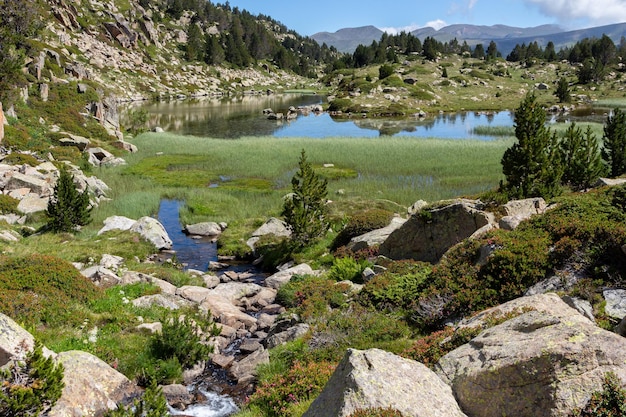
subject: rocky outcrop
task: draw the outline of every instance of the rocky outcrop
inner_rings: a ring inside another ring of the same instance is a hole
[[[347,417],[356,410],[376,407],[397,409],[403,416],[430,417],[460,417],[465,416],[457,404],[450,388],[433,372],[425,366],[417,362],[399,357],[390,353],[377,349],[362,351],[349,349],[319,396],[313,402],[303,417]]]
[[[315,273],[310,266],[306,264],[301,264],[278,272],[265,279],[265,285],[271,288],[278,289],[283,285],[290,281],[294,275],[311,275]]]
[[[555,293],[520,298],[488,311],[473,320],[479,320],[496,311],[504,312],[518,310],[521,314],[501,324],[484,331],[468,343],[445,355],[438,363],[436,373],[450,385],[460,406],[468,415],[486,417],[499,417],[503,415],[528,416],[567,416],[576,408],[585,406],[592,392],[601,390],[604,373],[614,371],[622,381],[626,381],[626,365],[623,359],[626,354],[626,344],[621,336],[601,329],[566,304]]]
[[[138,220],[131,226],[130,231],[138,233],[145,239],[154,245],[158,250],[167,249],[171,249],[172,245],[172,242],[163,225],[157,220],[148,216],[144,216]]]
[[[395,217],[391,220],[390,224],[383,228],[371,231],[362,235],[352,238],[346,248],[355,252],[361,250],[378,246],[385,242],[390,235],[404,224],[407,220],[400,217]]]
[[[200,236],[216,236],[220,235],[223,231],[222,227],[218,223],[214,222],[204,222],[191,225],[186,225],[183,230],[186,234]]]
[[[278,237],[291,237],[291,232],[286,222],[276,218],[270,218],[261,226],[254,231],[250,239],[248,239],[247,244],[254,251],[255,244],[259,241],[262,236],[271,235]]]
[[[441,258],[448,249],[465,239],[492,229],[495,225],[495,218],[492,213],[484,212],[479,201],[459,200],[447,206],[431,210],[424,210],[417,214],[412,216],[398,229],[392,233],[380,246],[380,254],[395,260],[410,259],[435,263]]]
[[[547,207],[546,203],[543,198],[537,197],[539,198],[530,198],[522,200],[513,200],[508,202],[503,206],[507,216],[502,217],[499,222],[500,228],[507,230],[514,230],[523,221],[528,219],[534,215],[542,214],[546,211]]]

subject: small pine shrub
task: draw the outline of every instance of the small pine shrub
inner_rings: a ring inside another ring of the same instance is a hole
[[[30,417],[44,415],[48,412],[60,397],[64,386],[63,377],[64,368],[61,364],[55,365],[53,359],[44,357],[41,344],[36,342],[33,350],[27,354],[24,361],[18,361],[6,368],[0,369],[0,417]]]
[[[342,112],[348,111],[348,109],[352,106],[353,102],[349,99],[334,99],[336,100],[332,100],[329,104],[328,111],[333,112],[341,111]]]
[[[328,273],[329,278],[336,281],[352,281],[356,283],[363,283],[362,273],[371,263],[364,261],[358,261],[350,257],[346,257],[344,258],[336,258]]]
[[[187,368],[191,367],[200,361],[205,360],[212,351],[212,347],[207,342],[207,337],[219,335],[219,329],[209,318],[205,318],[198,315],[191,316],[187,315],[179,317],[170,315],[162,320],[162,332],[155,335],[151,341],[151,350],[154,357],[158,359],[166,360],[174,357],[183,368]]]
[[[277,302],[289,308],[294,308],[296,312],[304,319],[318,316],[326,312],[331,308],[335,308],[340,307],[346,304],[346,292],[349,286],[345,284],[339,284],[335,281],[323,277],[305,276],[304,277],[292,278],[292,280],[280,288],[277,295]]]
[[[136,401],[130,406],[126,407],[120,404],[116,410],[111,410],[104,414],[104,417],[169,417],[170,415],[167,405],[167,402],[160,387],[156,385],[153,381],[146,389],[141,399]]]
[[[408,309],[412,304],[420,295],[425,288],[432,268],[429,264],[422,263],[406,264],[408,270],[401,273],[387,271],[376,276],[366,283],[359,295],[359,301],[364,305],[373,307],[380,311],[389,310],[391,311]]]
[[[87,225],[91,221],[89,196],[87,190],[82,193],[78,191],[74,181],[73,175],[63,167],[60,171],[60,176],[57,183],[54,188],[54,194],[48,203],[47,214],[50,218],[48,225],[49,229],[55,232],[72,232],[79,226]]]
[[[626,417],[626,390],[622,387],[622,383],[615,373],[609,372],[604,376],[603,387],[602,391],[594,392],[588,404],[581,410],[577,410],[571,415],[574,417]]]

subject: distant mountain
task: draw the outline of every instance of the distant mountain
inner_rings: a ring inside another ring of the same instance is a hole
[[[442,42],[450,41],[455,38],[460,42],[466,41],[469,45],[474,46],[479,43],[487,44],[492,40],[496,42],[499,51],[505,56],[514,48],[516,44],[528,43],[536,41],[543,48],[549,41],[553,42],[557,51],[564,47],[572,45],[584,38],[598,38],[605,34],[610,37],[615,43],[619,43],[622,36],[626,36],[626,23],[615,24],[572,31],[565,31],[557,25],[544,25],[528,28],[523,28],[500,25],[486,26],[459,24],[447,26],[438,30],[430,27],[418,29],[410,33],[423,40],[427,37],[432,37]],[[339,51],[352,53],[359,44],[370,45],[374,40],[378,41],[384,32],[373,26],[365,26],[357,28],[345,28],[333,33],[321,32],[310,36],[320,44],[325,43],[329,46],[335,46]]]
[[[338,51],[343,52],[352,53],[356,48],[360,44],[368,46],[375,40],[378,41],[384,32],[373,26],[366,26],[362,27],[341,29],[333,33],[327,32],[320,32],[310,36],[321,45],[325,43],[329,46],[334,46]]]

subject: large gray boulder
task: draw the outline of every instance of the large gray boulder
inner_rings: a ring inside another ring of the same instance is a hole
[[[32,335],[20,326],[13,320],[9,317],[1,313],[0,314],[0,367],[5,366],[11,359],[23,359],[26,353],[32,350],[34,346],[34,339]]]
[[[556,294],[544,294],[511,301],[471,320],[484,320],[487,314],[498,311],[502,313],[515,310],[522,314],[501,324],[485,330],[468,343],[445,355],[436,366],[436,373],[450,385],[460,406],[468,415],[486,417],[500,417],[504,415],[541,417],[570,415],[573,410],[584,406],[594,391],[601,390],[605,372],[614,371],[622,381],[626,381],[626,343],[621,336],[600,328],[565,303]],[[465,325],[476,325],[470,322]]]
[[[65,384],[61,397],[47,415],[51,417],[79,417],[100,415],[113,408],[119,403],[127,403],[141,393],[140,389],[126,377],[98,358],[91,354],[80,351],[70,351],[59,353],[56,361],[64,366],[64,375],[63,380]]]
[[[401,412],[403,416],[428,417],[458,417],[465,416],[457,404],[450,388],[433,372],[422,364],[378,349],[363,351],[349,349],[319,396],[313,402],[302,417],[347,417],[357,409],[372,408],[392,408]]]
[[[221,234],[223,230],[219,224],[214,222],[204,222],[191,225],[185,225],[184,231],[186,234],[200,236],[216,236]]]
[[[400,217],[395,217],[391,220],[390,224],[383,228],[374,230],[359,236],[357,236],[351,239],[347,246],[348,249],[355,252],[361,250],[379,246],[395,231],[401,227],[407,220]]]
[[[479,202],[464,200],[459,200],[447,206],[431,210],[424,210],[418,214],[412,216],[398,229],[392,233],[380,246],[380,254],[394,260],[409,259],[434,263],[438,262],[448,249],[465,239],[491,229],[495,226],[495,218],[493,214],[480,210]]]
[[[252,283],[229,282],[227,283],[221,283],[211,290],[211,294],[225,298],[235,305],[241,306],[246,298],[252,297],[261,292],[263,288],[260,285]]]
[[[135,222],[130,229],[130,231],[138,233],[145,239],[154,245],[157,249],[162,250],[171,249],[173,243],[163,225],[157,220],[148,216],[144,216]]]
[[[506,216],[502,217],[499,222],[500,229],[508,230],[513,230],[517,228],[521,222],[522,222],[537,214],[542,214],[546,211],[547,207],[546,203],[543,198],[539,197],[531,198],[520,200],[514,200],[507,202],[504,206]]]
[[[98,232],[98,236],[108,231],[115,230],[130,230],[136,222],[136,220],[132,219],[122,216],[111,216],[104,220],[104,225]]]

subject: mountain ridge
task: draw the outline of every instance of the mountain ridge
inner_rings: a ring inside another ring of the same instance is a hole
[[[496,42],[499,51],[505,56],[518,44],[536,42],[543,48],[550,40],[554,43],[557,50],[564,47],[569,46],[584,38],[600,37],[605,34],[618,44],[622,36],[626,36],[626,23],[615,24],[568,31],[557,25],[547,24],[534,27],[522,28],[498,24],[489,26],[483,25],[455,24],[444,27],[438,30],[431,27],[418,28],[410,33],[423,41],[428,36],[445,43],[455,38],[460,42],[466,41],[471,47],[479,43]],[[325,43],[329,46],[334,46],[340,52],[352,53],[358,45],[369,45],[374,41],[378,41],[384,32],[372,25],[353,28],[343,28],[333,33],[327,32],[319,32],[310,37],[320,43]]]

